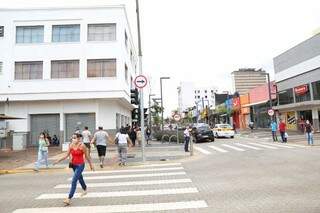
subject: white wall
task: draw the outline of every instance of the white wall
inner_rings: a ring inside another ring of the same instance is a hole
[[[101,92],[109,92],[103,94],[104,97],[111,98],[118,94],[120,98],[125,97],[129,102],[130,76],[135,76],[135,64],[131,64],[130,57],[130,53],[125,46],[124,32],[126,31],[129,38],[129,49],[132,49],[136,58],[135,49],[132,44],[132,40],[124,8],[120,6],[115,8],[77,9],[24,10],[8,11],[4,10],[0,10],[0,25],[5,26],[5,37],[0,39],[0,61],[3,61],[3,73],[0,77],[0,101],[5,101],[8,97],[11,101],[18,100],[42,100],[71,99],[78,98],[75,93],[81,92],[81,95],[86,96],[86,91],[91,98],[99,97]],[[113,78],[107,78],[87,79],[86,75],[87,59],[99,59],[102,58],[117,58],[117,77]],[[80,75],[78,79],[50,79],[50,68],[51,60],[80,59]],[[106,42],[87,42],[87,24],[92,23],[117,23],[117,36],[116,41]],[[15,32],[16,26],[22,25],[45,25],[45,30],[44,43],[40,44],[15,44]],[[14,80],[14,61],[43,61],[43,80]],[[51,26],[55,24],[80,24],[80,42],[64,43],[51,43]],[[127,63],[129,74],[127,83],[125,80],[125,63]],[[67,92],[71,94],[64,94]]]

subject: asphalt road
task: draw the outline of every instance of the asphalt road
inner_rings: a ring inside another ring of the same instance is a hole
[[[144,166],[130,166],[120,169],[83,174],[89,188],[87,197],[73,199],[71,207],[63,207],[62,201],[69,191],[69,179],[72,174],[69,170],[0,176],[0,212],[30,213],[39,212],[92,212],[156,212],[160,210],[164,212],[251,212],[291,212],[320,212],[320,205],[318,200],[320,196],[319,152],[320,146],[311,147],[289,144],[269,143],[264,140],[255,138],[237,138],[233,139],[219,139],[214,142],[195,144],[195,156],[184,160],[154,163]],[[159,148],[159,152],[166,152],[166,148]],[[168,148],[173,149],[172,145]]]

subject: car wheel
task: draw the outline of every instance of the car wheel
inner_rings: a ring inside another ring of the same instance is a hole
[[[216,132],[215,136],[217,139],[219,137],[217,133]]]
[[[231,138],[234,138],[234,136],[231,136]]]

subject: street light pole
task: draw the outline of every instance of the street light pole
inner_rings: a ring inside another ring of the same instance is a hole
[[[143,91],[141,88],[140,93],[140,116],[141,134],[141,140],[142,162],[144,162],[146,161],[145,150],[145,137],[144,114],[144,102],[143,95]],[[141,42],[140,23],[139,6],[139,2],[140,1],[136,0],[136,9],[138,34],[138,38],[139,56],[139,74],[141,75],[143,74],[142,69],[142,51]]]
[[[161,129],[163,132],[164,128],[163,113],[164,113],[163,106],[163,97],[162,84],[162,80],[165,79],[170,79],[170,77],[160,77],[160,85],[161,101]]]

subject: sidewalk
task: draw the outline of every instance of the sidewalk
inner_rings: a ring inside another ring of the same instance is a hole
[[[14,152],[12,151],[0,151],[0,174],[14,173],[25,172],[33,172],[34,164],[37,159],[37,148],[29,148],[25,151]],[[166,161],[171,161],[178,160],[186,158],[190,156],[190,154],[184,152],[182,143],[181,145],[173,144],[163,143],[156,141],[150,141],[151,145],[145,145],[145,154],[147,163]],[[45,166],[40,167],[40,171],[44,171],[55,170],[57,169],[62,170],[68,168],[68,159],[63,162],[54,166],[52,165],[53,161],[62,157],[66,152],[62,152],[60,147],[49,147],[49,168],[45,168]],[[107,152],[105,161],[105,165],[104,169],[115,169],[118,165],[118,153],[116,145],[109,145],[107,148]],[[135,165],[142,162],[142,154],[141,147],[138,146],[134,147],[130,147],[128,150],[128,159],[127,161],[128,165]],[[91,153],[91,157],[96,169],[100,169],[99,164],[99,160],[96,149],[93,149]]]

